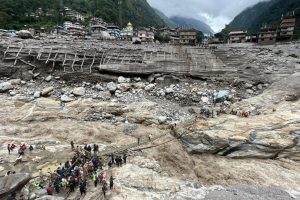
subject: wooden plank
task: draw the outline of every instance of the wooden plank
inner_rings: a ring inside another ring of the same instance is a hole
[[[57,56],[58,56],[58,53],[56,53],[54,59],[53,57],[53,62],[51,71],[53,72],[54,70],[55,65]]]
[[[84,55],[80,68],[81,68],[81,72],[83,72],[83,68],[84,62],[86,58],[86,52],[85,50]]]
[[[103,60],[105,52],[103,50],[102,54],[99,67],[101,70],[101,67]]]
[[[4,51],[4,56],[5,58],[6,54],[8,51],[10,47],[10,46],[9,44],[5,52]]]
[[[25,61],[26,60],[19,59],[22,63],[26,64],[34,68],[34,69],[37,68],[36,66],[30,63]]]
[[[91,69],[94,64],[96,53],[95,51],[92,63],[89,68],[90,68],[90,73],[93,71]]]
[[[46,65],[49,61],[50,57],[52,53],[52,47],[51,47],[48,57],[45,63]]]
[[[65,65],[67,54],[66,52],[65,54],[62,66],[64,67],[64,72],[66,72],[65,67]]]
[[[19,50],[19,51],[16,56],[16,58],[14,64],[15,66],[17,64],[18,58],[18,57],[20,53],[23,48],[23,45],[22,45]]]
[[[77,50],[73,60],[71,67],[73,72],[75,71],[73,66],[74,66],[75,61],[76,63],[77,52]]]

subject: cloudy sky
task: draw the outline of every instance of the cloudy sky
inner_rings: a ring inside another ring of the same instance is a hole
[[[169,17],[176,15],[198,19],[210,25],[213,30],[217,32],[224,28],[226,23],[227,24],[237,15],[246,8],[255,4],[261,1],[267,1],[265,0],[147,0],[151,6],[160,10]]]

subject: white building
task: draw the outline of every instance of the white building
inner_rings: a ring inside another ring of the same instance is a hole
[[[122,39],[124,40],[131,41],[133,37],[133,25],[129,22],[126,27],[127,28],[122,29],[121,34]]]
[[[145,30],[143,29],[142,29],[138,31],[138,37],[140,38],[141,42],[154,42],[154,32]]]
[[[65,31],[68,31],[66,32],[70,35],[85,35],[86,33],[86,32],[85,28],[80,25],[80,23],[76,23],[72,24],[74,23],[68,21],[64,22],[63,27]]]

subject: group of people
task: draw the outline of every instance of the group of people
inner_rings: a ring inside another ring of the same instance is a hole
[[[74,192],[77,187],[82,195],[86,195],[89,179],[95,187],[100,187],[101,190],[105,198],[108,189],[113,190],[114,186],[114,182],[115,178],[111,175],[107,177],[107,171],[103,169],[104,165],[103,163],[106,162],[100,157],[96,155],[99,150],[99,146],[97,144],[91,145],[77,146],[75,149],[74,142],[71,142],[72,149],[75,153],[71,160],[66,161],[64,164],[60,163],[58,167],[53,172],[49,167],[47,173],[43,173],[41,169],[39,172],[39,179],[32,185],[36,189],[45,189],[48,195],[54,195],[54,193],[60,194],[63,190],[68,194]],[[115,155],[111,154],[109,159],[108,166],[110,170],[114,166],[120,167],[127,162],[127,156],[126,154],[114,156]],[[22,158],[25,153],[27,147],[24,143],[20,145],[18,151],[18,157]],[[8,149],[9,155],[17,146],[13,144],[8,144]],[[29,150],[32,152],[33,148],[30,144]],[[94,151],[94,154],[92,155],[91,151]],[[9,172],[7,175],[11,174]]]
[[[110,168],[114,165],[112,164],[116,164],[117,167],[121,167],[124,163],[125,165],[127,161],[127,155],[125,154],[122,156],[119,155],[115,157],[115,158],[114,160],[114,156],[112,153],[111,158],[111,159],[108,164],[109,168]]]
[[[58,168],[53,172],[49,169],[46,177],[40,172],[40,182],[36,187],[41,187],[46,184],[48,187],[46,188],[48,195],[53,195],[54,191],[58,194],[63,190],[72,193],[78,188],[81,194],[81,195],[85,195],[87,190],[89,180],[92,180],[94,187],[100,187],[105,198],[108,189],[113,190],[115,178],[111,175],[107,178],[107,172],[103,168],[104,164],[104,160],[100,157],[96,155],[100,147],[96,144],[93,145],[93,149],[91,145],[84,145],[84,148],[77,146],[75,149],[74,142],[71,142],[71,147],[75,154],[70,161],[66,161],[63,165],[60,163]],[[127,163],[127,155],[125,154],[122,156],[119,155],[115,157],[112,153],[109,163],[108,164],[109,168],[112,168],[114,164],[119,167]],[[92,149],[95,153],[93,156],[91,153]]]
[[[14,164],[15,165],[23,161],[22,160],[22,159],[25,153],[25,151],[27,148],[26,144],[24,143],[22,143],[19,147],[17,153],[17,157]],[[15,151],[13,150],[17,147],[16,145],[12,143],[13,144],[8,144],[7,146],[8,154],[10,155],[12,151]],[[31,145],[30,144],[29,150],[31,151],[33,150],[33,146]]]

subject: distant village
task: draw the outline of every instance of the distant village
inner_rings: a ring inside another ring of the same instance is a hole
[[[134,28],[134,24],[130,22],[127,23],[126,27],[120,27],[115,24],[106,22],[100,18],[90,18],[85,16],[78,12],[65,6],[61,13],[65,18],[70,20],[66,21],[61,25],[54,27],[50,34],[74,36],[83,38],[87,39],[91,38],[95,39],[104,40],[132,41],[134,43],[149,43],[158,42],[155,40],[155,36],[158,35],[161,41],[166,42],[173,44],[182,44],[195,45],[197,42],[197,35],[199,31],[195,29],[191,28],[172,28],[166,27],[162,28],[148,27],[144,27],[136,29]],[[29,28],[24,28],[33,35],[41,35],[47,32],[43,27],[39,28]],[[0,32],[6,32],[13,33],[17,32],[14,30],[5,30],[1,29]],[[35,13],[29,14],[32,16],[41,14],[41,8]],[[86,27],[82,22],[86,21],[88,18],[88,24]]]
[[[269,45],[273,44],[277,42],[288,42],[293,40],[293,37],[296,24],[296,18],[294,14],[295,13],[291,13],[286,16],[282,16],[281,23],[279,27],[274,27],[268,26],[266,25],[262,27],[259,33],[253,34],[248,35],[247,31],[234,31],[229,33],[227,42],[230,43],[243,43],[247,42],[256,43],[263,45]],[[220,41],[219,38],[211,38],[212,41],[209,42],[214,43],[223,42],[225,41]]]
[[[150,27],[134,28],[134,24],[130,22],[127,23],[126,27],[120,27],[115,24],[106,22],[100,18],[95,18],[87,17],[78,12],[67,7],[64,7],[61,13],[65,18],[70,20],[66,21],[61,25],[54,27],[50,34],[65,35],[79,37],[86,39],[93,38],[91,39],[106,40],[130,41],[136,44],[144,43],[163,42],[176,45],[196,45],[197,43],[208,44],[233,43],[256,43],[264,45],[273,44],[277,42],[284,42],[293,40],[293,38],[296,22],[296,18],[293,13],[286,16],[282,16],[282,20],[279,27],[270,27],[266,26],[262,27],[259,33],[253,34],[248,34],[248,32],[244,30],[229,32],[228,36],[222,32],[212,35],[206,35],[199,41],[197,40],[199,31],[193,28],[171,28],[166,26],[162,28]],[[40,35],[46,32],[44,28],[30,28],[28,27],[25,29],[33,35]],[[11,30],[6,30],[0,29],[0,32],[11,33],[13,34],[17,31]],[[29,14],[32,16],[41,14],[41,9],[38,9],[36,13]],[[84,25],[82,24],[88,20],[88,25]]]

